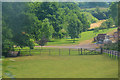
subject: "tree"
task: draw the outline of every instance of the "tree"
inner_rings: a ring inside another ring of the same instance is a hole
[[[97,6],[100,7],[105,7],[105,8],[109,7],[109,3],[107,2],[82,2],[78,3],[78,6],[82,8],[93,8]]]
[[[45,18],[42,23],[41,34],[42,32],[41,36],[42,34],[41,38],[45,37],[46,39],[50,40],[52,37],[52,35],[54,31],[53,26],[52,26],[47,18]]]
[[[78,19],[77,15],[70,13],[71,17],[70,16],[69,20],[68,33],[71,38],[74,39],[73,42],[75,42],[75,37],[76,39],[82,31],[83,29],[83,25],[79,19]]]
[[[114,23],[115,24],[112,18],[109,18],[106,22],[107,28],[113,27]]]
[[[95,36],[98,31],[99,33],[99,28],[95,28],[93,32],[94,34],[95,32]]]
[[[13,37],[11,29],[10,30],[4,22],[1,23],[3,23],[2,26],[2,50],[3,56],[7,56],[8,51],[13,50],[14,41],[13,43],[12,38]]]
[[[8,24],[6,25],[10,28],[8,29],[11,29],[11,33],[13,36],[11,40],[13,42],[15,43],[13,44],[20,46],[20,47],[29,46],[31,48],[33,46],[33,42],[31,40],[31,36],[29,34],[30,30],[29,32],[31,26],[34,24],[35,20],[35,18],[33,14],[27,13],[28,6],[27,3],[3,3],[3,20],[5,24]],[[21,33],[23,32],[24,34]]]
[[[37,45],[38,43],[41,47],[44,46],[47,42],[48,40],[44,37],[42,37],[41,40],[37,41]]]
[[[88,29],[89,27],[90,29],[90,21],[86,18],[86,14],[82,14],[82,19],[80,19],[83,25],[83,31],[87,31]]]
[[[100,29],[110,29],[108,28],[113,27],[114,23],[115,24],[112,18],[110,18],[108,19],[101,24]]]
[[[118,3],[117,2],[113,2],[113,4],[112,2],[109,8],[110,8],[111,15],[110,15],[113,19],[115,21],[115,25],[118,26],[118,10],[119,12],[118,7]]]
[[[107,22],[103,22],[100,27],[100,29],[107,29],[108,27],[106,23]]]

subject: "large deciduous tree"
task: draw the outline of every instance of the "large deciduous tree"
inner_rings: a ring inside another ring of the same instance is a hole
[[[73,42],[75,42],[75,38],[79,37],[79,35],[82,31],[83,27],[83,25],[79,19],[78,18],[76,14],[70,13],[70,17],[68,23],[69,21],[68,30],[69,35],[73,40],[74,38]]]
[[[111,2],[110,9],[111,15],[110,15],[113,19],[115,21],[115,25],[118,26],[118,10],[119,12],[118,7],[118,3],[116,2],[112,3]]]

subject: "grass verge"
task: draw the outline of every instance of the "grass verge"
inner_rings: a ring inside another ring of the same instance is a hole
[[[6,69],[12,73],[12,76],[13,74],[15,78],[117,78],[118,76],[118,61],[110,58],[103,55],[86,55],[82,56],[26,56],[14,58],[8,58],[4,59],[9,61],[8,66],[12,68],[4,68]],[[3,75],[5,70],[3,68]],[[4,76],[5,79],[8,76]],[[13,59],[12,60],[12,61],[9,60]]]

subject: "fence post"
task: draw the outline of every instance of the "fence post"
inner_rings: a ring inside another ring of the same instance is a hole
[[[60,55],[60,47],[59,49],[59,57]]]
[[[20,48],[17,55],[18,56],[20,56]]]
[[[107,55],[107,49],[105,49],[105,55]]]
[[[111,56],[113,59],[113,51],[111,51]]]
[[[100,54],[103,54],[103,49],[104,48],[100,47]]]
[[[50,55],[50,48],[49,50],[49,57]]]
[[[114,53],[116,52],[112,51],[113,59],[114,57]]]
[[[69,49],[69,57],[70,55],[70,47]]]
[[[117,57],[119,61],[119,52],[117,52]]]
[[[84,54],[87,55],[85,52],[85,48],[84,50]]]
[[[97,54],[95,49],[94,48],[94,53]]]
[[[29,49],[29,55],[31,55],[31,49]]]
[[[40,56],[41,54],[41,48],[40,50]]]
[[[111,52],[109,50],[109,55],[111,58]]]
[[[107,50],[108,55],[109,57],[109,50]]]
[[[81,49],[81,56],[82,54],[82,47]]]
[[[78,49],[78,55],[80,55],[79,48]]]
[[[117,59],[117,53],[115,51],[115,59]]]
[[[117,59],[117,54],[115,50],[115,59]]]
[[[112,51],[110,51],[110,55],[112,59]]]
[[[111,56],[111,50],[110,52],[110,58]]]

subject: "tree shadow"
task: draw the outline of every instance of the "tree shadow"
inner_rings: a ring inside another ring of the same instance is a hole
[[[50,42],[56,42],[54,41],[47,41]]]
[[[74,41],[72,40],[66,40],[69,41]],[[80,41],[78,40],[73,40],[76,41]]]

